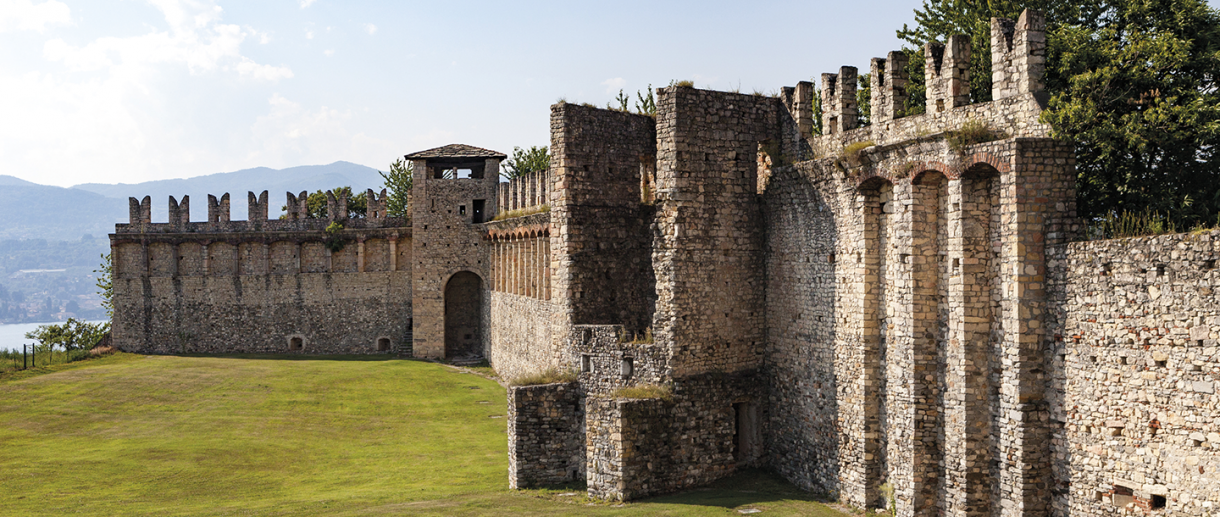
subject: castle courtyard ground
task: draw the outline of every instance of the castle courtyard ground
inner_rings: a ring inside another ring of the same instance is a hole
[[[7,515],[454,515],[741,515],[743,510],[761,510],[760,515],[843,515],[774,475],[750,470],[702,489],[620,505],[587,501],[582,487],[516,491],[507,489],[506,412],[504,387],[483,377],[432,362],[388,359],[383,356],[342,357],[276,356],[189,357],[119,354],[32,378],[0,377],[0,513]]]

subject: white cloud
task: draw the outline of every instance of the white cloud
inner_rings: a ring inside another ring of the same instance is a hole
[[[59,1],[51,0],[36,4],[29,0],[0,0],[0,33],[10,29],[23,30],[44,31],[48,25],[69,24],[71,20],[69,7]]]
[[[304,9],[315,3],[316,0],[300,0],[300,9]]]
[[[269,32],[259,31],[254,28],[249,26],[245,26],[244,29],[246,33],[250,35],[258,38],[260,44],[268,44],[271,40],[271,36]]]
[[[56,38],[44,42],[42,56],[50,63],[24,71],[0,68],[0,113],[22,124],[0,124],[0,161],[13,171],[24,171],[33,181],[64,185],[96,180],[99,175],[122,174],[122,181],[136,181],[192,170],[214,170],[233,157],[205,149],[197,140],[197,128],[183,120],[202,108],[186,106],[174,99],[168,85],[181,82],[182,76],[230,76],[249,83],[273,82],[294,77],[290,67],[259,63],[241,53],[242,42],[257,37],[257,32],[222,23],[219,8],[210,0],[149,0],[163,15],[166,24],[131,37],[102,37],[76,44]]]
[[[376,25],[372,24],[373,23],[369,23],[364,25],[365,29],[368,34],[372,35],[376,33],[378,29],[377,29]]]
[[[324,56],[330,57],[334,55],[336,51],[332,49],[328,49],[323,52]]]
[[[279,67],[268,65],[261,65],[243,56],[241,62],[231,68],[241,75],[261,81],[273,82],[282,79],[292,78],[294,74],[288,67],[284,66]]]
[[[619,77],[604,80],[601,84],[606,86],[606,93],[616,93],[625,86],[626,82],[623,78]]]
[[[314,37],[314,32],[311,30],[306,30],[306,38],[309,39],[313,39]]]

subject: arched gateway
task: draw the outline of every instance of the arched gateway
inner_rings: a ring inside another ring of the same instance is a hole
[[[479,276],[466,270],[453,275],[446,284],[444,292],[445,359],[477,358],[483,356],[482,343],[482,282]]]

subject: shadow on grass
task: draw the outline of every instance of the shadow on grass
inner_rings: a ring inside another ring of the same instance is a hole
[[[730,509],[740,509],[777,504],[791,511],[806,515],[843,515],[838,511],[822,504],[835,503],[825,496],[802,490],[772,472],[760,469],[745,469],[731,476],[708,485],[675,493],[633,500],[626,504],[626,508],[633,508],[637,511],[657,510],[665,505]],[[536,492],[553,499],[578,494],[583,498],[586,493],[586,485],[582,482],[538,488]],[[597,506],[622,507],[621,503],[614,501],[591,501]]]
[[[802,490],[772,472],[760,469],[745,469],[730,477],[719,480],[709,485],[673,494],[657,496],[638,500],[632,503],[678,504],[683,505],[711,506],[729,509],[758,504],[785,501],[830,503],[826,497]]]
[[[258,360],[310,361],[333,361],[356,362],[394,361],[403,360],[407,361],[430,362],[422,359],[404,358],[389,354],[362,354],[340,355],[314,354],[220,354],[187,353],[183,354],[164,354],[169,356],[195,358],[212,358]]]

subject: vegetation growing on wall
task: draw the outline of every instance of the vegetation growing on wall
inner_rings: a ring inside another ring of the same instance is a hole
[[[332,252],[340,252],[346,246],[346,240],[341,236],[344,226],[338,222],[331,222],[324,230],[326,238],[323,242],[324,246]]]
[[[673,400],[672,388],[668,385],[646,384],[641,385],[619,388],[610,395],[614,398],[637,399],[650,399]]]
[[[514,378],[509,381],[510,385],[515,386],[526,386],[559,383],[566,383],[575,382],[578,376],[577,372],[570,370],[561,370],[552,368],[539,373],[526,375]]]

